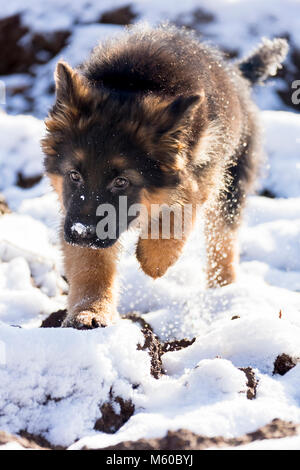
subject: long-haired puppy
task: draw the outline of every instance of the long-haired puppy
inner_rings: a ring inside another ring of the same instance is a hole
[[[118,38],[97,46],[87,61],[76,70],[64,62],[58,62],[56,70],[56,101],[46,121],[47,133],[42,142],[46,171],[59,198],[63,214],[61,240],[64,256],[66,276],[69,282],[68,313],[63,326],[89,328],[108,325],[116,320],[116,266],[120,244],[119,235],[138,219],[141,234],[136,247],[136,256],[144,272],[154,278],[161,276],[176,262],[193,226],[197,207],[203,207],[207,253],[207,280],[210,287],[227,285],[235,280],[238,260],[237,232],[246,195],[253,186],[260,160],[261,150],[256,108],[250,97],[251,85],[262,81],[275,72],[287,53],[287,43],[284,39],[264,40],[254,53],[240,62],[228,63],[219,51],[199,42],[191,32],[169,26],[153,28],[133,27]],[[169,213],[169,232],[164,234],[162,207],[189,209],[189,224],[173,212]]]

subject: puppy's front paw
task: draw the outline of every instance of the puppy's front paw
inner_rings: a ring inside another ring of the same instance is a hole
[[[62,324],[62,327],[69,328],[73,328],[81,330],[94,329],[99,327],[103,328],[112,324],[115,322],[110,316],[101,315],[91,311],[86,310],[73,315],[68,315]]]
[[[145,274],[155,279],[163,276],[167,271],[177,260],[181,253],[184,242],[182,240],[170,239],[172,240],[163,239],[165,240],[140,239],[136,248],[136,256],[139,263]]]

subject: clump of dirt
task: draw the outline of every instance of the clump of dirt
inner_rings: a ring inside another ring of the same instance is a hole
[[[138,14],[134,12],[132,5],[131,6],[130,4],[125,6],[117,8],[112,9],[103,13],[99,19],[99,23],[108,24],[123,25],[125,26],[133,23],[133,21],[137,18]]]
[[[296,366],[296,364],[300,362],[300,358],[294,358],[284,353],[282,354],[277,356],[274,363],[273,375],[277,374],[281,375],[285,375],[289,370]]]
[[[202,8],[197,8],[186,17],[178,17],[176,21],[175,22],[177,26],[184,26],[185,28],[192,29],[196,30],[201,32],[202,25],[206,25],[215,21],[215,16],[210,12],[209,11]]]
[[[27,177],[22,174],[23,173],[18,173],[18,177],[17,180],[16,185],[23,189],[27,189],[32,188],[32,187],[40,182],[42,178],[42,175],[38,175],[30,177]]]
[[[135,323],[137,323],[141,326],[141,330],[144,336],[145,340],[144,345],[138,345],[137,348],[139,350],[147,350],[151,358],[151,366],[150,371],[151,375],[157,379],[164,373],[162,366],[162,362],[161,357],[163,353],[161,344],[158,337],[154,333],[151,327],[137,312],[132,312],[127,314],[122,317],[124,319],[128,319]]]
[[[102,416],[96,422],[94,428],[95,430],[107,433],[114,433],[120,429],[129,419],[133,415],[135,408],[131,400],[125,400],[118,396],[114,397],[112,389],[110,391],[110,401],[103,404],[100,409]]]
[[[258,383],[258,381],[252,368],[251,367],[248,367],[244,368],[238,368],[245,373],[247,380],[247,384],[246,384],[248,388],[247,393],[247,398],[251,400],[255,398],[256,396],[256,391]]]
[[[192,14],[194,22],[194,25],[206,24],[211,23],[215,21],[215,16],[210,12],[202,8],[198,8],[194,10]]]
[[[247,444],[257,440],[270,439],[276,439],[293,436],[299,434],[300,430],[300,425],[284,421],[275,418],[272,422],[258,429],[254,432],[246,434],[237,438],[225,438],[221,436],[212,437],[208,437],[196,434],[190,431],[183,429],[176,431],[169,431],[165,437],[153,439],[140,439],[136,441],[124,441],[114,446],[113,445],[100,450],[202,450],[211,447],[237,446]],[[88,450],[86,447],[82,450]]]
[[[36,435],[29,432],[25,430],[21,430],[20,433],[21,439],[26,441],[30,444],[31,448],[36,448],[46,450],[64,450],[65,448],[61,446],[53,446],[47,439],[40,435]]]
[[[3,196],[0,193],[0,216],[6,214],[11,213],[11,212]]]
[[[23,21],[22,14],[19,13],[0,19],[0,48],[1,52],[0,75],[25,74],[27,80],[11,84],[7,84],[6,90],[8,95],[7,104],[7,111],[11,111],[9,97],[14,96],[21,95],[24,100],[26,112],[32,112],[36,103],[30,93],[35,77],[35,66],[46,64],[62,50],[66,45],[71,32],[66,30],[59,30],[51,32],[36,32],[31,30]]]
[[[168,352],[177,351],[192,345],[195,341],[196,339],[194,336],[194,338],[190,340],[186,338],[179,340],[175,340],[167,342],[164,342],[162,345],[162,352],[164,353]]]
[[[21,430],[18,435],[11,434],[4,431],[0,431],[0,446],[3,445],[12,443],[14,444],[18,444],[26,449],[43,450],[62,450],[66,449],[62,446],[53,446],[47,439],[40,435],[36,435],[29,432],[25,430]]]
[[[31,43],[32,52],[36,61],[44,63],[44,61],[41,57],[41,51],[45,57],[45,61],[48,62],[52,58],[56,56],[67,44],[67,40],[70,36],[71,32],[67,30],[59,30],[51,32],[43,32],[33,33]]]
[[[12,443],[21,445],[22,447],[31,449],[42,450],[50,450],[50,446],[42,446],[37,443],[34,439],[27,437],[24,436],[22,437],[15,435],[10,434],[4,431],[0,431],[0,446],[3,445]]]
[[[60,403],[59,402],[64,398],[60,397],[53,397],[52,395],[48,394],[45,398],[43,402],[42,401],[42,405],[46,405],[50,402]]]
[[[184,429],[180,429],[177,431],[168,431],[166,436],[162,438],[150,439],[140,439],[136,441],[125,441],[113,446],[108,446],[102,450],[189,450],[193,449],[194,450],[203,449],[216,444],[218,438],[206,438]],[[86,447],[82,450],[88,450]]]
[[[144,336],[145,341],[143,346],[139,345],[137,347],[138,350],[147,350],[151,358],[151,362],[150,373],[154,378],[159,379],[164,372],[163,370],[161,357],[162,355],[162,349],[161,344],[156,336],[150,328],[145,327],[141,330]]]
[[[140,439],[136,441],[124,441],[114,446],[98,449],[99,450],[201,450],[213,447],[234,447],[251,443],[258,440],[273,439],[279,439],[294,436],[300,434],[300,425],[291,422],[287,422],[276,418],[266,425],[253,432],[246,434],[236,438],[225,438],[221,436],[209,437],[203,436],[181,428],[177,431],[168,431],[165,437],[153,439]],[[43,436],[30,434],[26,431],[21,431],[19,436],[10,434],[4,431],[0,431],[0,445],[12,443],[19,443],[23,448],[42,450],[64,450],[63,446],[52,446]],[[117,426],[117,418],[107,418],[106,425],[99,423],[100,429],[96,428],[97,422],[94,428],[98,430],[107,429],[105,425],[109,426],[114,424]],[[130,414],[130,406],[126,412],[123,404],[124,418]],[[104,414],[112,416],[111,412],[108,408],[104,410]],[[117,403],[121,406],[122,398]],[[86,446],[81,450],[89,450]],[[130,418],[127,418],[122,425]],[[103,432],[110,432],[108,429]]]
[[[149,324],[137,313],[136,312],[132,312],[127,314],[122,317],[124,319],[128,319],[135,323],[137,323],[143,328],[153,331],[153,330]]]
[[[244,444],[243,440],[247,442],[244,443],[251,442],[256,440],[271,439],[276,439],[293,436],[299,434],[300,430],[300,425],[295,423],[289,422],[276,418],[271,421],[271,422],[264,426],[251,433],[246,434],[244,438],[232,439],[235,441],[243,441],[240,443]]]
[[[28,27],[23,24],[22,17],[20,13],[0,19],[0,48],[1,52],[0,75],[7,75],[15,73],[27,73],[32,74],[31,67],[36,64],[42,64],[46,63],[58,53],[66,45],[70,32],[66,31],[42,32],[38,33],[30,31]]]
[[[190,340],[185,338],[180,340],[175,340],[162,343],[159,339],[154,333],[150,325],[140,316],[134,312],[126,315],[123,318],[129,319],[134,322],[137,323],[142,327],[141,330],[145,338],[145,342],[143,346],[138,345],[138,349],[147,350],[151,357],[151,374],[157,379],[165,373],[162,366],[162,360],[161,358],[164,353],[172,351],[177,351],[181,349],[185,348],[191,345],[195,342],[196,338]]]
[[[61,327],[62,323],[65,318],[67,314],[67,310],[65,309],[63,310],[59,310],[51,314],[44,320],[43,321],[40,327],[43,328],[56,328]]]
[[[2,52],[1,56],[0,71],[0,75],[6,75],[12,73],[24,72],[24,68],[25,66],[23,61],[26,61],[26,57],[23,57],[24,52],[24,48],[19,44],[19,40],[28,32],[28,28],[22,25],[21,18],[19,14],[0,19],[0,48]]]
[[[259,194],[261,196],[273,199],[276,197],[274,193],[268,189],[266,189],[262,190]]]
[[[178,340],[174,340],[165,342],[161,342],[157,335],[155,335],[151,327],[138,313],[132,312],[122,317],[128,319],[138,324],[142,327],[142,331],[145,337],[145,343],[143,347],[138,349],[148,349],[149,353],[151,357],[151,373],[155,378],[159,378],[164,372],[162,366],[161,356],[167,352],[173,351],[177,351],[187,347],[191,345],[195,342],[196,338],[190,340],[186,338]]]

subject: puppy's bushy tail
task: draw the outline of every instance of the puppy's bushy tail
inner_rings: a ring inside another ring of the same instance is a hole
[[[254,52],[252,52],[249,56],[238,63],[238,66],[244,77],[249,80],[252,84],[261,83],[269,77],[276,75],[278,68],[282,67],[281,63],[282,63],[286,56],[288,51],[288,44],[285,39],[277,38],[270,40],[266,38],[263,38],[262,42]]]

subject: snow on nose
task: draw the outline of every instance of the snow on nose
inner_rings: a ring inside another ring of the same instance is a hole
[[[71,226],[71,231],[73,235],[76,235],[82,238],[91,238],[95,235],[96,231],[95,227],[92,225],[85,225],[79,222],[75,223]]]

